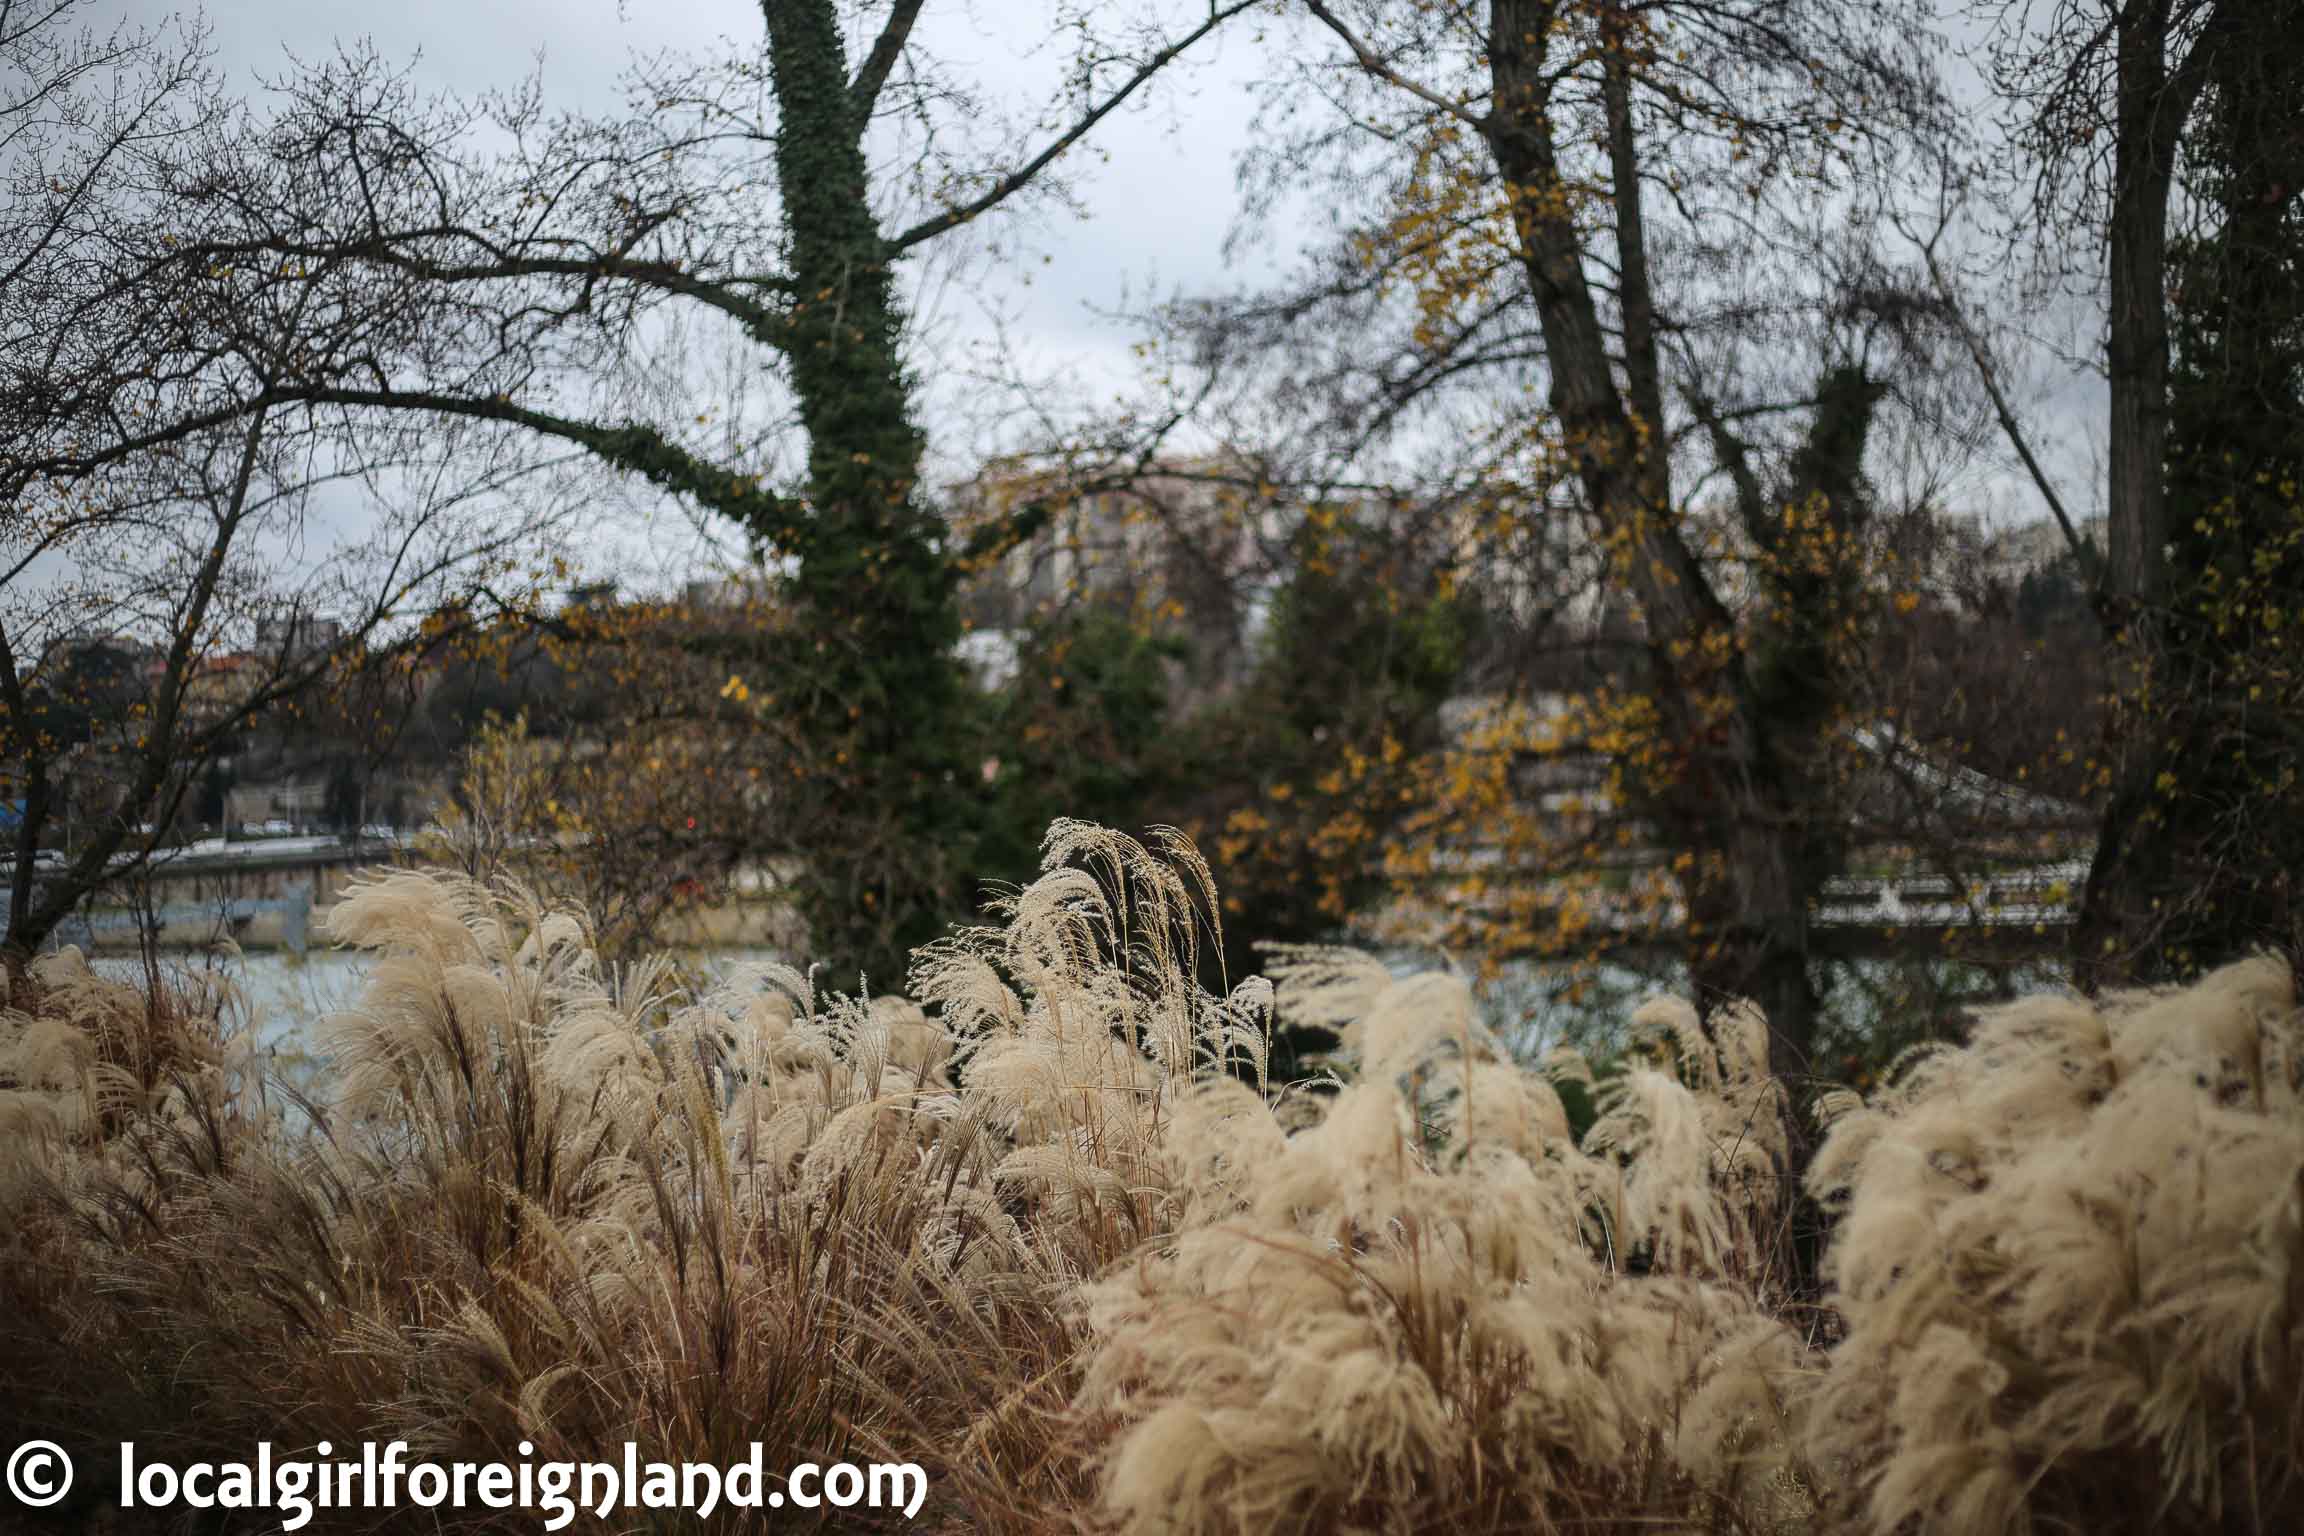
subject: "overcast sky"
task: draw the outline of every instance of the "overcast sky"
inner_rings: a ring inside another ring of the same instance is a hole
[[[940,295],[932,323],[967,327],[984,304],[1004,309],[1051,360],[1100,365],[1123,374],[1132,337],[1091,314],[1152,289],[1205,289],[1230,280],[1220,250],[1235,209],[1232,155],[1245,138],[1253,104],[1247,89],[1258,61],[1246,37],[1205,42],[1144,110],[1125,110],[1098,126],[1092,145],[1110,158],[1070,157],[1065,164],[1085,206],[1083,218],[1052,211],[1021,231],[1037,255],[1023,284],[1007,266],[989,274],[992,292]],[[414,0],[381,4],[331,0],[219,0],[209,14],[220,64],[253,95],[298,58],[317,62],[339,43],[369,38],[387,61],[411,61],[418,79],[465,95],[515,84],[539,68],[547,102],[579,110],[615,107],[618,77],[636,50],[674,49],[702,56],[725,55],[729,38],[748,53],[759,46],[761,14],[749,0]],[[919,46],[1021,112],[1049,98],[1061,54],[1045,46],[1044,5],[1030,0],[944,0],[925,9],[914,38]],[[152,21],[177,9],[156,0],[127,0],[119,14]]]
[[[1219,37],[1205,43],[1139,110],[1126,109],[1098,126],[1090,155],[1068,157],[1065,169],[1081,213],[1052,207],[1000,225],[1003,260],[975,262],[927,290],[915,321],[934,368],[924,404],[939,473],[960,473],[981,434],[960,403],[971,394],[963,366],[1000,334],[1023,369],[1106,395],[1132,378],[1134,330],[1103,315],[1153,295],[1214,289],[1270,272],[1280,253],[1250,253],[1244,270],[1226,265],[1222,249],[1236,209],[1233,154],[1245,140],[1255,104],[1248,89],[1259,61],[1249,40]],[[324,0],[216,0],[207,11],[218,62],[235,86],[260,102],[264,83],[363,38],[422,83],[469,96],[539,74],[546,104],[579,111],[614,109],[619,77],[636,51],[677,50],[705,57],[758,49],[762,22],[749,0],[394,0],[387,4]],[[1046,5],[1023,0],[943,0],[926,8],[914,41],[1018,117],[1052,99],[1063,54],[1047,45]],[[182,8],[155,0],[100,0],[90,18],[157,22]],[[679,563],[677,518],[658,513],[641,541],[650,554]],[[1029,259],[1010,260],[1021,243]]]
[[[962,282],[937,288],[921,316],[935,359],[925,413],[944,473],[962,464],[973,446],[958,402],[970,391],[958,364],[990,337],[989,315],[1005,314],[1025,368],[1036,375],[1065,375],[1100,393],[1122,386],[1131,375],[1132,329],[1095,313],[1171,291],[1207,291],[1269,276],[1293,253],[1267,248],[1227,265],[1223,239],[1237,212],[1233,155],[1246,140],[1254,102],[1248,87],[1272,62],[1246,34],[1216,39],[1142,111],[1123,111],[1098,129],[1091,154],[1070,166],[1083,214],[1052,209],[999,233],[1011,256],[1020,235],[1032,259],[973,263]],[[758,47],[760,12],[745,0],[439,0],[219,0],[209,14],[219,63],[250,96],[261,97],[261,82],[363,37],[389,61],[410,62],[417,80],[466,95],[517,83],[539,67],[546,103],[575,110],[610,110],[618,100],[617,79],[636,49],[726,54],[728,38],[748,52]],[[916,42],[1020,115],[1048,99],[1062,54],[1045,46],[1044,5],[1032,0],[934,0],[924,14]],[[2088,381],[2035,377],[2045,449],[2076,508],[2090,506],[2096,390]],[[2021,520],[2036,515],[2037,499],[2013,476],[1994,476],[1985,498]],[[660,513],[642,530],[639,545],[658,561],[681,562],[676,531]],[[149,0],[100,0],[125,20],[156,21],[178,8]]]

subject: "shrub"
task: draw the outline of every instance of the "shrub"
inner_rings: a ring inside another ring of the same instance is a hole
[[[1578,1150],[1550,1083],[1511,1064],[1479,1028],[1463,984],[1434,975],[1394,984],[1371,962],[1303,957],[1280,980],[1309,1022],[1338,1027],[1358,1070],[1315,1124],[1290,1136],[1268,1102],[1240,1082],[1210,1082],[1190,1099],[1165,1142],[1170,1178],[1186,1199],[1179,1231],[1087,1292],[1093,1340],[1081,1402],[1113,1425],[1103,1490],[1106,1508],[1130,1532],[1609,1528],[1756,1529],[1796,1519],[1808,1501],[1787,1460],[1781,1384],[1806,1363],[1802,1340],[1756,1305],[1753,1291],[1670,1271],[1726,1268],[1744,1187],[1733,1163],[1708,1154],[1720,1080],[1637,1073],[1602,1123],[1631,1163]],[[1634,1245],[1669,1255],[1647,1278],[1629,1278],[1614,1257]]]
[[[2285,967],[2262,959],[2227,968],[2189,991],[2107,999],[2035,998],[1985,1015],[1966,1046],[1923,1056],[1895,1087],[1838,1119],[1810,1174],[1813,1186],[1840,1214],[1827,1266],[1847,1328],[1812,1407],[1817,1453],[1842,1467],[1850,1517],[1877,1531],[2288,1531],[2304,1520],[2304,1334],[2298,1308],[2304,1293],[2304,1015]]]
[[[360,1004],[328,1029],[328,1095],[310,1102],[264,1078],[242,1011],[212,977],[147,990],[99,978],[69,950],[17,980],[0,1014],[0,1432],[88,1447],[133,1438],[150,1460],[234,1459],[254,1444],[401,1438],[438,1459],[609,1459],[633,1440],[653,1458],[732,1461],[755,1439],[789,1460],[888,1459],[922,1464],[944,1523],[1013,1531],[1221,1532],[1613,1529],[1808,1532],[2288,1529],[2298,1518],[2304,1363],[2296,1312],[2304,1228],[2304,1019],[2285,969],[2255,961],[2179,995],[2032,1000],[1987,1015],[1966,1047],[1927,1055],[1867,1105],[1844,1093],[1810,1183],[1840,1220],[1826,1261],[1842,1338],[1789,1307],[1774,1268],[1789,1144],[1757,1014],[1653,1003],[1636,1014],[1625,1068],[1600,1085],[1570,1052],[1534,1072],[1510,1061],[1451,977],[1394,978],[1367,956],[1305,948],[1225,996],[1196,985],[1203,950],[1222,944],[1209,872],[1186,844],[1058,822],[1036,882],[914,959],[912,1000],[826,996],[795,971],[756,965],[693,993],[656,962],[607,969],[584,917],[509,887],[404,871],[363,883],[335,914],[337,934],[374,957]],[[1267,1078],[1275,1013],[1340,1039],[1332,1094]],[[1598,1121],[1576,1138],[1555,1083],[1597,1093]],[[504,1517],[446,1510],[424,1518],[475,1527]]]
[[[1172,1222],[1154,1155],[1174,1099],[1201,1073],[1262,1056],[1259,992],[1210,999],[1189,985],[1192,894],[1177,871],[1126,840],[1063,823],[1050,835],[1051,872],[1008,904],[1004,925],[961,933],[921,955],[921,993],[943,1009],[937,1024],[906,1000],[821,998],[803,975],[753,966],[701,998],[680,995],[659,963],[606,971],[582,915],[462,878],[402,872],[363,883],[336,910],[336,935],[374,956],[361,1002],[327,1030],[332,1095],[294,1122],[240,1070],[245,1044],[214,1013],[160,1005],[92,976],[74,953],[42,963],[38,990],[0,1024],[0,1112],[10,1130],[10,1234],[0,1298],[18,1438],[137,1439],[155,1460],[235,1457],[253,1443],[404,1438],[424,1454],[470,1459],[609,1457],[627,1439],[670,1459],[727,1460],[756,1439],[798,1462],[876,1454],[923,1463],[937,1492],[980,1525],[1027,1519],[1040,1500],[1077,1502],[1085,1457],[1053,1455],[1079,1333],[1067,1298],[1079,1283]],[[1101,859],[1105,880],[1059,866],[1076,856]]]

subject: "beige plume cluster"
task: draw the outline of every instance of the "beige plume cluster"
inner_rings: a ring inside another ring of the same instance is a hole
[[[801,1459],[897,1458],[929,1469],[932,1528],[1153,1533],[1584,1529],[1815,1532],[2289,1529],[2301,1505],[2304,1023],[2286,970],[2257,961],[2167,996],[2032,999],[1981,1018],[1969,1043],[1913,1060],[1870,1103],[1833,1093],[1809,1188],[1834,1217],[1823,1306],[1797,1304],[1787,1267],[1793,1104],[1766,1071],[1766,1022],[1748,1008],[1643,1007],[1623,1061],[1518,1063],[1483,1029],[1466,986],[1335,949],[1280,952],[1267,980],[1207,986],[1221,944],[1209,871],[1183,839],[1058,823],[1039,879],[916,958],[906,997],[844,998],[789,967],[747,966],[699,987],[665,961],[606,968],[585,916],[517,887],[405,870],[364,882],[336,910],[335,935],[370,956],[364,994],[324,1030],[325,1094],[305,1095],[269,1074],[239,998],[208,974],[147,987],[103,978],[71,951],[38,961],[0,1009],[0,1436],[135,1439],[151,1459],[239,1456],[250,1444],[404,1438],[429,1455],[587,1459],[636,1440],[669,1459],[729,1459],[758,1439]],[[1343,1043],[1316,1082],[1269,1079],[1275,1022],[1330,1029]],[[1556,1084],[1592,1093],[1599,1119],[1578,1139]]]

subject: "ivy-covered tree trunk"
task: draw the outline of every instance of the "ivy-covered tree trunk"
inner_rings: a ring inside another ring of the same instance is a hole
[[[1743,685],[1737,697],[1751,720],[1758,753],[1745,798],[1723,830],[1725,878],[1701,885],[1692,916],[1699,922],[1693,970],[1701,992],[1749,998],[1766,1010],[1780,1037],[1800,1054],[1777,1061],[1778,1071],[1806,1071],[1819,1003],[1810,974],[1811,904],[1847,858],[1847,833],[1830,769],[1834,732],[1844,721],[1853,648],[1849,621],[1865,610],[1859,552],[1870,509],[1861,469],[1882,387],[1857,365],[1834,365],[1822,372],[1807,435],[1780,489],[1764,490],[1744,445],[1708,405],[1699,406],[1716,455],[1729,472],[1740,522],[1759,557],[1754,567],[1757,610],[1742,645]],[[1686,839],[1705,836],[1706,805],[1685,802],[1671,807]]]
[[[2175,980],[2265,946],[2297,952],[2304,934],[2304,637],[2304,236],[2304,64],[2287,40],[2293,9],[2277,0],[2220,0],[2218,20],[2230,42],[2213,52],[2186,153],[2199,168],[2193,191],[2211,208],[2210,233],[2174,247],[2170,437],[2164,465],[2168,515],[2166,599],[2156,605],[2120,709],[2121,758],[2076,941],[2082,974],[2095,983]]]
[[[961,775],[964,691],[953,647],[960,633],[951,565],[936,546],[937,524],[918,496],[923,443],[900,353],[902,320],[889,248],[872,210],[863,135],[870,103],[852,85],[833,0],[762,0],[780,125],[775,160],[787,228],[786,264],[794,297],[784,349],[809,446],[805,515],[756,533],[797,555],[791,685],[816,757],[808,805],[817,847],[800,893],[817,954],[843,979],[862,969],[876,987],[900,984],[907,951],[961,912],[965,850],[975,811]]]

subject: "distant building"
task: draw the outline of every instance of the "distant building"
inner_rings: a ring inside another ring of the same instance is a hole
[[[740,612],[760,609],[771,602],[771,589],[768,579],[761,573],[752,572],[743,574],[692,579],[684,583],[681,589],[680,605],[691,615]]]
[[[69,676],[86,679],[124,677],[146,673],[155,661],[163,659],[160,650],[129,635],[96,627],[83,627],[55,637],[41,652],[40,670],[54,678]]]
[[[1074,608],[1096,607],[1125,614],[1146,631],[1169,634],[1185,648],[1184,671],[1195,688],[1224,687],[1245,675],[1269,597],[1287,562],[1283,547],[1308,510],[1303,500],[1272,484],[1244,457],[1219,453],[1156,462],[1142,469],[1081,475],[1062,467],[1006,462],[946,490],[952,520],[963,539],[1040,505],[1047,515],[1038,530],[968,578],[962,593],[963,615],[973,629],[1014,635],[1036,619]],[[1373,502],[1345,509],[1354,515],[1381,518],[1386,510]],[[998,672],[991,651],[971,657],[972,664]]]
[[[254,651],[276,664],[295,662],[326,652],[341,643],[345,631],[341,621],[300,612],[290,612],[257,620]]]
[[[2012,580],[2040,572],[2069,557],[2072,548],[2061,526],[2051,518],[2000,530],[1985,537],[1982,547],[1983,558],[1992,572]],[[2100,517],[2086,520],[2076,530],[2081,539],[2101,551],[2105,545],[2108,524]]]
[[[183,703],[188,717],[202,724],[219,718],[246,704],[267,677],[267,658],[252,652],[231,652],[193,659],[185,679]]]
[[[318,779],[282,781],[233,786],[225,794],[224,823],[245,833],[253,829],[277,832],[308,830],[322,822],[327,805],[327,784]]]
[[[1244,467],[1214,459],[1164,462],[1132,475],[1082,479],[1064,468],[1003,464],[949,490],[955,523],[971,534],[1039,504],[1047,510],[1045,524],[969,583],[970,615],[985,627],[1014,627],[1031,614],[1087,598],[1155,598],[1174,581],[1182,543],[1205,573],[1225,578],[1251,577],[1262,564],[1263,540],[1279,532],[1279,510],[1256,499]]]

